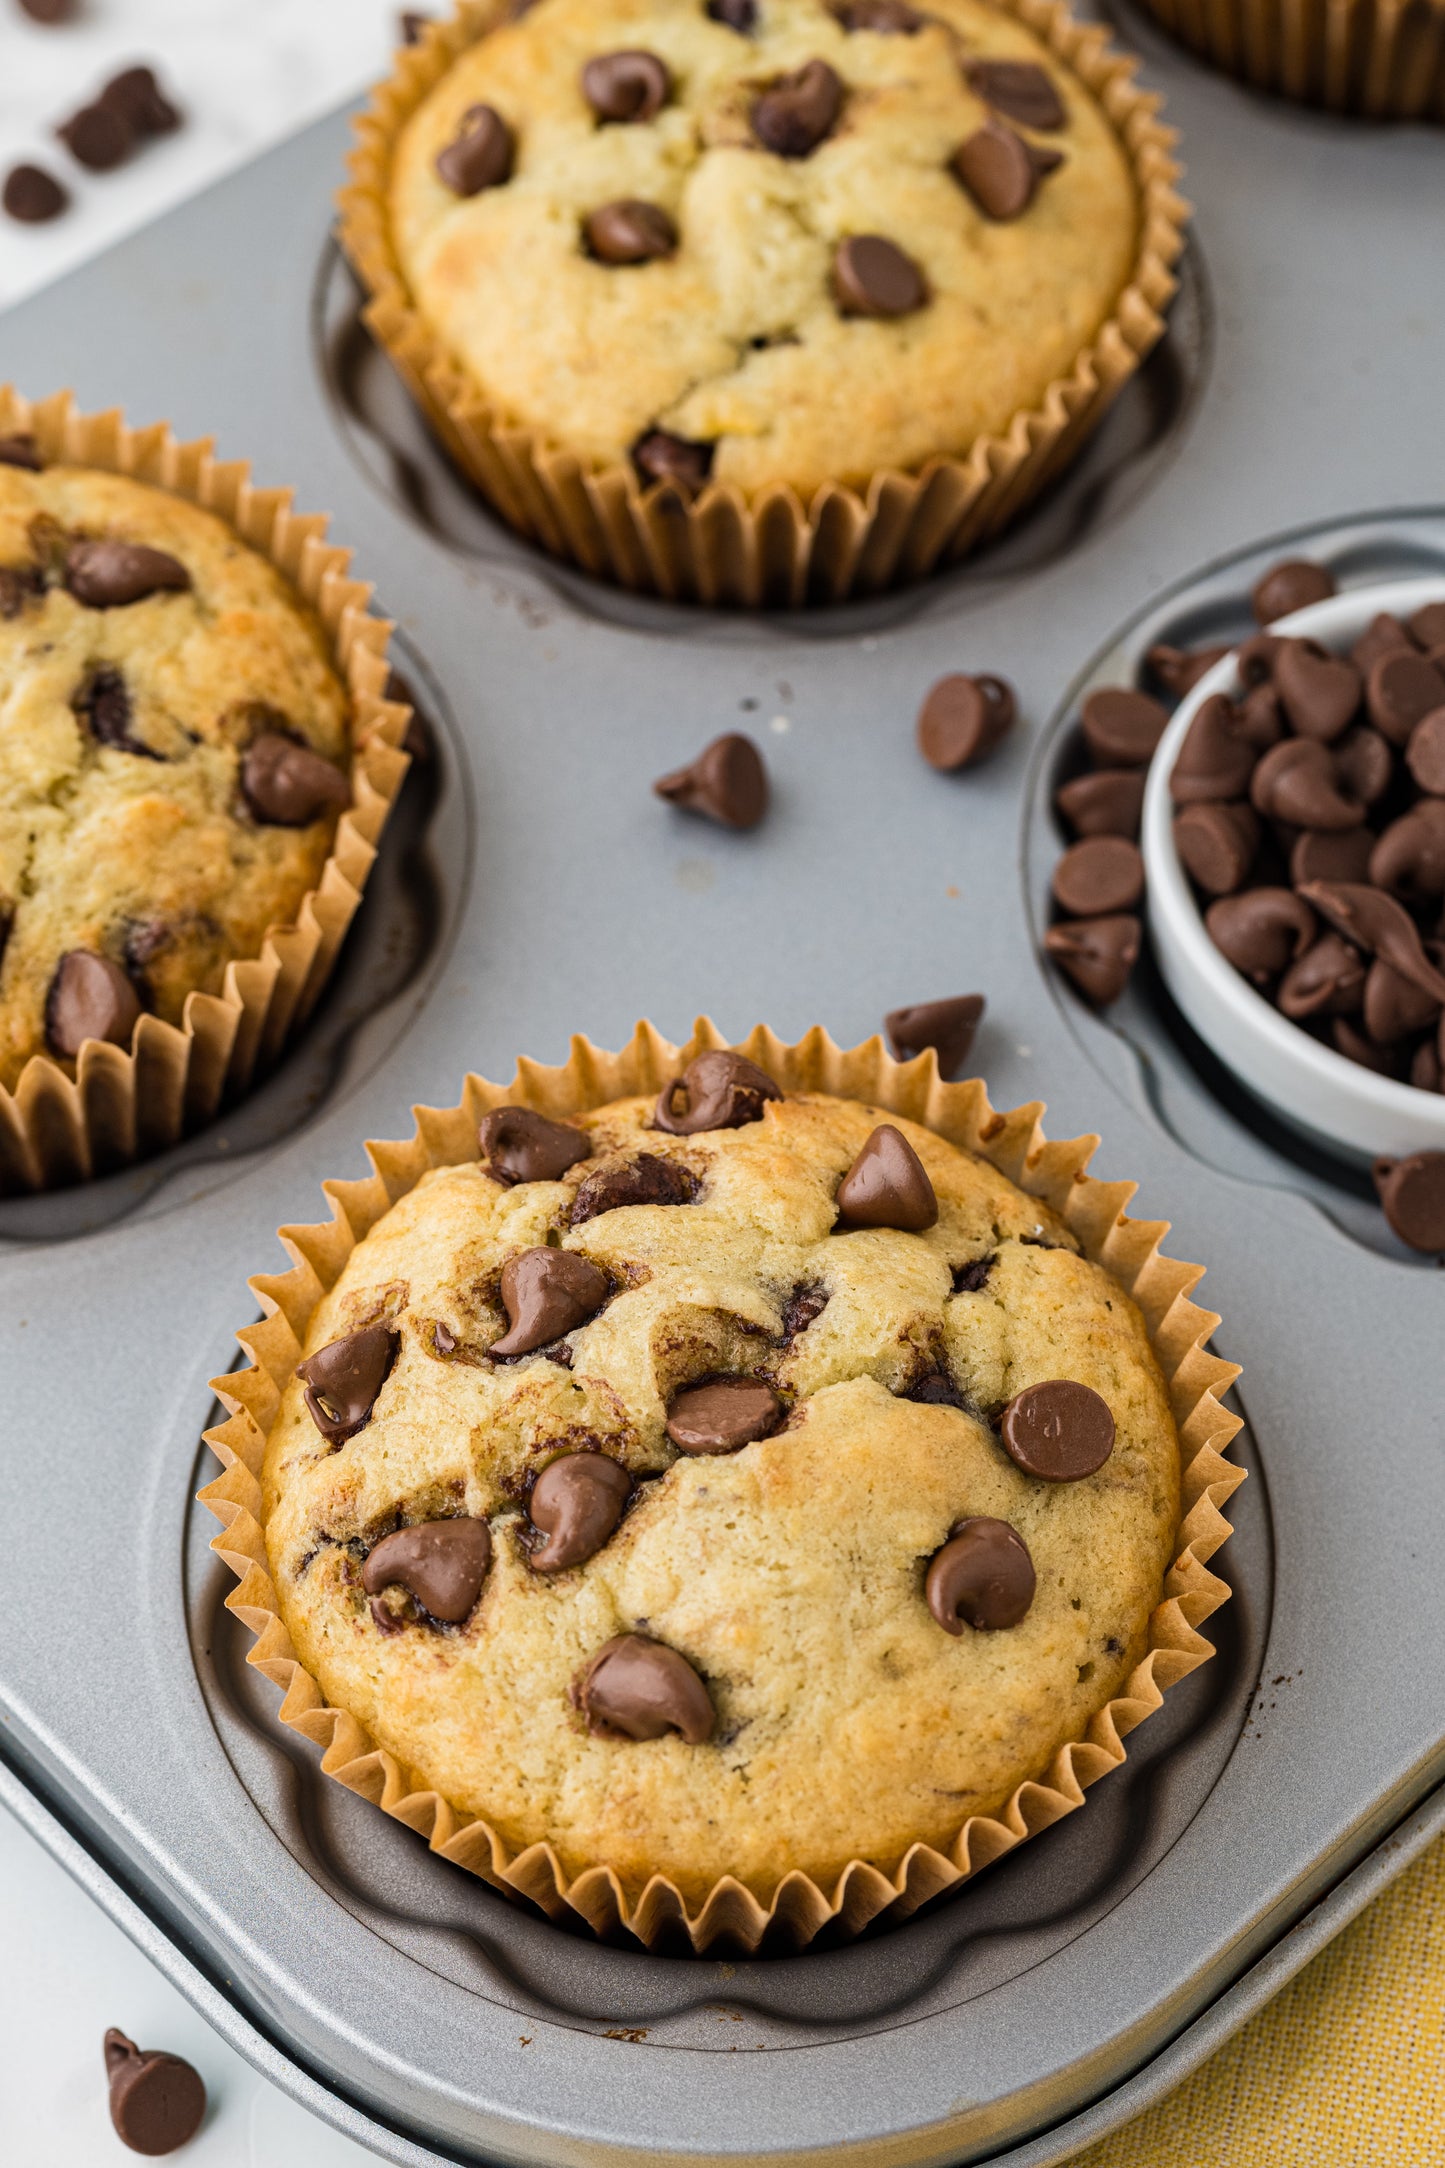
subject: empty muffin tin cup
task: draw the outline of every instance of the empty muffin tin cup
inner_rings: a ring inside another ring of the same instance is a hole
[[[324,1183],[333,1219],[280,1232],[294,1267],[249,1281],[264,1319],[237,1332],[252,1366],[213,1381],[230,1418],[205,1434],[225,1469],[199,1496],[225,1525],[212,1544],[239,1579],[226,1603],[257,1638],[248,1660],[284,1691],[280,1719],[322,1750],[322,1770],[412,1828],[443,1858],[536,1905],[549,1917],[611,1940],[628,1934],[645,1946],[741,1952],[801,1950],[828,1929],[830,1941],[849,1940],[874,1923],[900,1921],[1083,1804],[1084,1788],[1125,1761],[1124,1737],[1162,1704],[1163,1692],[1215,1653],[1198,1628],[1231,1593],[1206,1563],[1231,1532],[1223,1510],[1245,1473],[1222,1457],[1241,1423],[1220,1403],[1239,1370],[1207,1348],[1219,1320],[1189,1299],[1204,1270],[1160,1255],[1167,1224],[1127,1218],[1134,1183],[1094,1181],[1085,1171],[1099,1139],[1044,1140],[1038,1102],[995,1113],[981,1081],[942,1083],[932,1051],[899,1065],[876,1038],[842,1051],[818,1028],[790,1046],[759,1026],[738,1048],[789,1092],[825,1092],[911,1119],[976,1155],[1060,1215],[1089,1259],[1105,1268],[1140,1307],[1169,1394],[1181,1450],[1181,1518],[1175,1555],[1148,1626],[1147,1648],[1115,1696],[992,1816],[970,1817],[946,1851],[916,1842],[898,1859],[850,1862],[828,1890],[797,1870],[756,1889],[727,1875],[693,1908],[662,1874],[625,1883],[604,1859],[569,1875],[550,1844],[539,1842],[518,1853],[485,1821],[452,1805],[372,1739],[355,1716],[327,1704],[319,1683],[299,1662],[280,1611],[263,1532],[261,1477],[268,1432],[304,1346],[311,1317],[365,1234],[433,1168],[479,1160],[478,1120],[495,1106],[521,1103],[558,1120],[635,1095],[651,1100],[700,1051],[729,1043],[705,1018],[681,1049],[644,1022],[620,1053],[601,1052],[579,1037],[566,1066],[549,1069],[525,1060],[505,1089],[470,1075],[458,1106],[418,1109],[411,1139],[366,1146],[374,1171],[367,1179]]]
[[[1236,695],[1242,689],[1232,653],[1207,673],[1179,706],[1154,755],[1146,787],[1142,827],[1151,941],[1165,984],[1189,1023],[1231,1073],[1284,1124],[1353,1165],[1445,1146],[1445,1097],[1375,1073],[1322,1044],[1282,1014],[1238,972],[1213,943],[1175,847],[1170,777],[1195,713],[1214,694]],[[1425,605],[1445,601],[1445,584],[1436,576],[1351,590],[1272,623],[1269,631],[1310,638],[1343,653],[1380,613],[1404,618]]]

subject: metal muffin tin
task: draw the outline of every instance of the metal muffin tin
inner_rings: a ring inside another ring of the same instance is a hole
[[[454,480],[367,345],[325,225],[348,128],[330,119],[0,321],[0,374],[203,433],[333,515],[390,612],[437,737],[437,765],[409,787],[335,984],[302,1044],[251,1103],[167,1159],[67,1195],[0,1204],[0,1357],[9,1540],[0,1591],[0,1793],[239,2047],[288,2089],[392,2161],[786,2163],[823,2148],[865,2163],[1059,2162],[1167,2088],[1216,2045],[1445,1822],[1441,1439],[1442,1277],[1396,1245],[1358,1181],[1275,1134],[1171,1013],[1147,969],[1109,1019],[1091,1017],[1041,966],[1037,945],[1057,837],[1047,808],[1080,687],[1124,672],[1148,638],[1235,623],[1250,565],[1297,544],[1335,557],[1349,578],[1445,564],[1445,509],[1419,502],[1438,429],[1438,135],[1351,126],[1259,101],[1194,66],[1134,15],[1121,24],[1183,129],[1198,223],[1169,335],[1078,468],[993,552],[921,588],[813,616],[723,617],[630,599],[529,553]],[[599,1948],[505,1901],[322,1777],[252,1671],[192,1492],[210,1469],[196,1445],[255,1271],[278,1266],[277,1223],[321,1215],[320,1179],[362,1172],[361,1139],[407,1133],[412,1101],[452,1102],[466,1068],[506,1076],[518,1051],[561,1060],[572,1030],[617,1045],[643,1013],[680,1039],[701,1009],[738,1034],[761,1017],[789,1036],[820,1020],[847,1043],[897,1003],[978,987],[990,998],[976,1053],[997,1104],[1046,1097],[1050,1134],[1102,1130],[1098,1172],[1139,1178],[1138,1211],[1172,1219],[1171,1254],[1206,1260],[1221,1350],[1243,1363],[1244,1460],[1216,1660],[1172,1695],[1085,1808],[913,1924],[848,1947],[728,1964]],[[1006,672],[1029,720],[989,765],[955,780],[928,773],[910,745],[917,699],[948,668]],[[775,809],[748,837],[686,822],[650,797],[649,781],[727,726],[753,730],[772,764]]]

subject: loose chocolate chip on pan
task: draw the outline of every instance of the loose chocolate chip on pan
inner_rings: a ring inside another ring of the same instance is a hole
[[[412,1525],[398,1530],[379,1541],[368,1554],[362,1573],[362,1588],[373,1598],[390,1586],[402,1586],[432,1618],[447,1624],[460,1624],[470,1615],[478,1600],[490,1566],[492,1547],[489,1525],[483,1518],[457,1517]]]
[[[1044,949],[1090,1003],[1099,1008],[1110,1005],[1122,995],[1140,953],[1141,921],[1133,914],[1117,914],[1068,922],[1049,927],[1044,934]]]
[[[1445,1253],[1445,1151],[1420,1151],[1401,1159],[1382,1158],[1374,1163],[1373,1176],[1387,1221],[1400,1240],[1424,1254]]]
[[[1366,682],[1366,700],[1371,720],[1393,746],[1406,747],[1417,724],[1428,714],[1445,704],[1445,676],[1426,655],[1401,651],[1383,656],[1371,666]]]
[[[995,222],[1009,222],[1024,214],[1032,201],[1043,173],[1059,161],[1059,153],[1040,154],[1011,128],[993,120],[969,136],[955,152],[951,162],[952,171],[982,213]],[[1049,163],[1040,163],[1045,154]]]
[[[133,707],[126,682],[119,669],[103,665],[93,672],[75,697],[72,707],[97,743],[141,757],[159,761],[164,757],[132,735]]]
[[[1057,905],[1070,916],[1086,918],[1129,912],[1144,894],[1144,863],[1136,845],[1124,837],[1098,836],[1081,840],[1068,848],[1055,866],[1051,889]]]
[[[918,747],[928,764],[940,772],[955,772],[971,766],[992,752],[1014,723],[1017,711],[1015,695],[1007,681],[995,675],[954,673],[937,680],[926,696],[917,717],[916,732]]]
[[[1369,883],[1412,900],[1428,902],[1445,894],[1445,802],[1427,799],[1418,803],[1383,831],[1371,852],[1367,871]],[[1362,880],[1366,876],[1324,874],[1323,878]]]
[[[530,1495],[528,1513],[532,1524],[547,1540],[529,1555],[531,1570],[548,1575],[584,1562],[601,1550],[618,1525],[634,1488],[632,1476],[616,1461],[601,1452],[579,1451],[561,1455],[540,1473]]]
[[[1376,839],[1368,828],[1362,827],[1340,831],[1301,830],[1290,847],[1289,872],[1291,884],[1297,888],[1312,880],[1362,882],[1367,879]]]
[[[1335,578],[1324,566],[1307,559],[1289,559],[1275,564],[1262,575],[1252,590],[1251,600],[1257,622],[1264,627],[1295,611],[1333,596],[1337,592]]]
[[[925,1595],[929,1610],[940,1626],[951,1635],[961,1636],[965,1624],[977,1631],[1002,1631],[1019,1624],[1029,1610],[1035,1594],[1036,1579],[1031,1557],[1023,1538],[1008,1523],[985,1515],[957,1521],[944,1545],[933,1556],[925,1577]]]
[[[698,1192],[697,1178],[683,1165],[650,1153],[639,1153],[633,1160],[600,1168],[583,1180],[573,1198],[569,1225],[578,1226],[606,1212],[645,1205],[672,1207],[690,1204]]]
[[[65,582],[74,598],[86,607],[101,609],[128,606],[161,593],[188,591],[192,583],[187,568],[170,553],[109,537],[72,543],[66,555]]]
[[[858,235],[840,242],[834,254],[833,281],[839,308],[844,315],[891,319],[908,315],[925,306],[929,298],[928,285],[914,261],[891,241],[880,235]]]
[[[705,483],[711,472],[715,448],[711,442],[685,439],[665,430],[656,429],[645,432],[632,447],[631,456],[634,468],[644,487],[657,483],[670,483],[688,492],[698,489]]]
[[[1205,926],[1216,947],[1243,976],[1262,989],[1274,981],[1305,954],[1317,935],[1316,920],[1308,904],[1290,888],[1262,887],[1217,899],[1205,913]]]
[[[716,1049],[697,1055],[680,1076],[663,1086],[654,1111],[654,1126],[669,1134],[690,1135],[709,1130],[742,1127],[762,1119],[765,1102],[783,1098],[779,1087],[759,1066],[731,1050]]]
[[[1363,999],[1366,976],[1365,964],[1359,953],[1338,934],[1328,930],[1285,972],[1278,989],[1277,1002],[1282,1013],[1296,1023],[1313,1016],[1349,1015],[1358,1012]]]
[[[708,17],[741,35],[750,35],[755,26],[757,11],[756,0],[708,0],[705,11]]]
[[[1058,788],[1053,801],[1058,812],[1077,837],[1120,836],[1136,841],[1139,834],[1146,777],[1144,770],[1102,769],[1073,778]]]
[[[472,106],[464,115],[458,136],[438,154],[435,164],[438,176],[458,197],[467,198],[507,182],[513,170],[515,147],[512,131],[499,113],[487,104]]]
[[[351,801],[349,781],[341,769],[308,746],[278,732],[266,732],[254,739],[242,758],[239,787],[254,817],[263,824],[296,827],[305,826],[327,814],[343,810]]]
[[[34,436],[28,432],[0,433],[0,466],[8,466],[32,472],[43,471],[45,463]]]
[[[1162,643],[1149,647],[1145,657],[1145,668],[1175,700],[1182,699],[1230,650],[1228,645],[1216,645],[1194,650],[1184,650]]]
[[[80,165],[91,171],[102,172],[111,170],[123,163],[134,147],[135,132],[123,114],[108,104],[96,101],[78,112],[55,130]]]
[[[1308,738],[1287,738],[1261,756],[1250,781],[1250,797],[1255,810],[1270,819],[1316,830],[1338,831],[1361,827],[1365,817],[1363,806],[1341,790],[1337,760],[1328,746]]]
[[[664,61],[652,52],[639,49],[625,49],[595,56],[583,66],[581,81],[583,95],[598,118],[605,123],[640,123],[652,119],[668,100],[672,87],[671,75]]]
[[[830,134],[841,112],[844,93],[841,79],[827,63],[815,58],[793,73],[778,80],[754,100],[751,115],[753,131],[764,149],[789,159],[805,158]]]
[[[965,75],[970,88],[979,99],[1024,127],[1051,132],[1066,126],[1067,114],[1056,87],[1044,69],[1035,63],[994,59],[979,59],[966,64]]]
[[[1036,1383],[1017,1394],[1003,1411],[999,1434],[1009,1455],[1026,1474],[1052,1482],[1076,1481],[1094,1474],[1109,1459],[1115,1440],[1115,1422],[1108,1404],[1097,1392],[1075,1380],[1057,1379]]]
[[[1377,956],[1370,963],[1365,982],[1363,1012],[1365,1028],[1371,1040],[1380,1045],[1392,1045],[1419,1032],[1440,1017],[1443,997],[1437,997],[1399,974],[1392,966]]]
[[[906,1062],[931,1047],[935,1052],[940,1075],[946,1080],[954,1078],[968,1058],[986,1005],[983,994],[972,994],[897,1008],[885,1016],[884,1029],[893,1058]]]
[[[667,1436],[682,1453],[693,1456],[729,1454],[776,1431],[783,1414],[783,1405],[775,1392],[764,1382],[746,1378],[715,1380],[679,1391],[670,1404],[666,1424]]]
[[[874,1129],[840,1183],[836,1196],[841,1221],[851,1228],[887,1228],[920,1233],[938,1222],[938,1205],[932,1182],[912,1146],[896,1127],[886,1123]]]
[[[1302,737],[1330,744],[1346,730],[1359,708],[1363,688],[1358,670],[1347,657],[1334,655],[1310,639],[1281,639],[1274,660],[1273,683],[1292,726]]]
[[[520,1106],[503,1106],[488,1113],[479,1125],[479,1139],[484,1160],[493,1179],[509,1184],[557,1180],[572,1166],[590,1156],[593,1144],[584,1132]]]
[[[333,1447],[343,1444],[367,1424],[377,1399],[396,1360],[400,1347],[400,1335],[394,1328],[378,1322],[327,1344],[297,1366],[296,1374],[305,1387],[304,1402],[318,1431]]]
[[[691,765],[658,778],[652,786],[655,794],[681,809],[738,831],[755,827],[767,809],[769,794],[766,766],[756,745],[744,733],[726,733],[711,742]]]
[[[45,223],[62,214],[68,206],[70,198],[64,187],[43,168],[28,162],[16,165],[8,173],[0,199],[6,214],[17,222],[29,224]]]
[[[1081,728],[1091,756],[1102,769],[1137,769],[1146,768],[1169,722],[1167,710],[1149,695],[1124,687],[1099,687],[1087,696],[1081,712]]]
[[[1199,804],[1183,808],[1175,817],[1172,833],[1179,858],[1199,887],[1214,898],[1237,890],[1246,879],[1257,855],[1261,833],[1259,819],[1250,806],[1242,804]]]
[[[711,1735],[715,1719],[707,1689],[691,1664],[676,1650],[644,1634],[622,1634],[605,1643],[571,1687],[571,1698],[596,1737],[650,1742],[676,1732],[689,1744],[703,1744]]]
[[[185,2059],[160,2051],[142,2051],[123,2032],[111,2027],[104,2036],[104,2055],[108,2081],[110,2116],[117,2135],[128,2148],[144,2156],[157,2157],[179,2150],[195,2135],[204,2117],[207,2103],[204,2084],[196,2070]]]
[[[86,1040],[96,1040],[128,1048],[142,1009],[138,992],[126,972],[110,959],[86,950],[70,950],[61,956],[48,990],[45,1013],[45,1037],[51,1051],[68,1060],[78,1056]]]
[[[1405,758],[1410,774],[1421,791],[1436,797],[1445,797],[1445,705],[1425,715],[1416,725],[1407,744]]]
[[[181,113],[164,94],[152,69],[142,64],[124,70],[106,85],[100,96],[100,103],[118,114],[135,136],[158,136],[173,132],[181,125]]]
[[[1418,988],[1445,1002],[1445,978],[1425,953],[1419,929],[1402,904],[1382,890],[1363,884],[1311,882],[1301,890],[1301,895],[1347,938],[1389,964]]]
[[[610,1290],[606,1275],[587,1259],[574,1252],[539,1244],[508,1260],[501,1273],[500,1290],[510,1330],[488,1350],[496,1358],[514,1357],[537,1350],[587,1322],[600,1309]]]

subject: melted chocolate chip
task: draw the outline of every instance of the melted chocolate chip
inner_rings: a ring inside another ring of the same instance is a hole
[[[772,1434],[782,1419],[783,1405],[775,1392],[764,1382],[743,1377],[711,1381],[682,1390],[671,1400],[666,1423],[666,1434],[679,1451],[691,1456],[729,1454]]]
[[[1107,1006],[1121,997],[1139,955],[1142,928],[1137,915],[1117,914],[1098,918],[1075,920],[1049,927],[1044,934],[1044,949],[1092,1005]]]
[[[697,1179],[685,1166],[649,1153],[639,1153],[634,1160],[598,1169],[580,1184],[571,1207],[570,1224],[575,1227],[606,1212],[641,1205],[676,1206],[691,1204],[698,1191]]]
[[[916,1380],[901,1397],[913,1403],[925,1405],[947,1406],[963,1412],[969,1412],[969,1402],[963,1391],[946,1371],[938,1370],[929,1373]]]
[[[672,82],[667,65],[655,54],[647,50],[626,49],[595,56],[584,65],[581,79],[583,94],[595,114],[605,123],[639,123],[651,120],[671,96]]]
[[[991,1252],[984,1256],[972,1259],[952,1270],[952,1291],[956,1294],[980,1292],[987,1283],[996,1260],[996,1252]]]
[[[1054,868],[1051,891],[1060,909],[1074,917],[1098,917],[1130,911],[1144,893],[1144,865],[1137,846],[1123,837],[1099,836],[1082,840],[1068,847]]]
[[[157,2157],[180,2149],[195,2135],[204,2117],[207,2102],[204,2084],[196,2070],[182,2058],[161,2051],[142,2051],[120,2030],[111,2027],[104,2036],[104,2054],[109,2090],[110,2117],[117,2135],[128,2148],[145,2156]]]
[[[1410,1247],[1425,1254],[1445,1253],[1445,1151],[1421,1151],[1398,1160],[1378,1159],[1372,1172],[1386,1219],[1397,1236]]]
[[[0,435],[0,466],[9,466],[33,472],[43,471],[44,462],[34,435],[28,432],[14,432]]]
[[[500,1290],[510,1328],[488,1351],[496,1359],[531,1353],[590,1320],[610,1293],[607,1277],[597,1266],[576,1253],[539,1244],[508,1260],[501,1273]]]
[[[634,1488],[632,1476],[618,1462],[599,1452],[578,1450],[553,1460],[538,1476],[528,1504],[531,1525],[546,1537],[544,1544],[531,1552],[529,1562],[533,1571],[546,1574],[560,1572],[589,1559],[601,1550],[617,1527]]]
[[[777,81],[754,101],[751,117],[754,133],[764,149],[791,160],[806,157],[830,134],[841,112],[844,92],[838,75],[825,61],[814,59],[792,74]]]
[[[377,1322],[327,1344],[297,1366],[296,1374],[305,1387],[304,1402],[319,1433],[333,1448],[343,1444],[365,1426],[400,1350],[400,1335],[394,1328]]]
[[[1337,590],[1335,579],[1326,567],[1309,560],[1293,559],[1279,562],[1267,570],[1255,584],[1251,596],[1256,621],[1264,627],[1300,609],[1333,596]]]
[[[107,665],[95,670],[75,697],[72,708],[98,744],[153,760],[160,760],[164,757],[132,735],[133,710],[127,685],[119,670]]]
[[[571,1688],[571,1697],[594,1735],[606,1739],[655,1740],[675,1731],[689,1744],[702,1744],[712,1733],[716,1717],[706,1688],[692,1665],[679,1652],[646,1635],[634,1633],[614,1637],[599,1650]]]
[[[1081,728],[1090,753],[1100,768],[1146,769],[1168,724],[1168,714],[1161,704],[1146,694],[1124,687],[1098,687],[1086,697],[1081,713]]]
[[[780,1088],[757,1065],[731,1050],[711,1050],[696,1056],[679,1078],[662,1087],[654,1112],[654,1126],[669,1134],[690,1135],[713,1129],[740,1128],[762,1119],[765,1102],[782,1100]],[[683,1094],[683,1110],[678,1112],[678,1093]]]
[[[965,1624],[977,1631],[1005,1630],[1019,1624],[1035,1598],[1036,1578],[1028,1548],[1015,1529],[1003,1521],[981,1515],[956,1522],[948,1540],[931,1560],[925,1579],[925,1594],[930,1612],[946,1632],[959,1637]]]
[[[610,201],[590,213],[584,221],[584,235],[589,251],[596,260],[608,266],[633,266],[671,257],[678,248],[677,226],[664,208],[646,200],[629,198]]]
[[[750,35],[755,26],[757,10],[756,0],[707,0],[705,11],[708,17],[741,35]]]
[[[71,202],[68,192],[50,173],[35,164],[26,162],[16,165],[7,174],[0,197],[5,213],[16,222],[30,224],[45,223],[62,214]]]
[[[883,235],[860,235],[847,238],[836,247],[833,262],[833,285],[840,310],[843,315],[895,319],[924,308],[929,298],[928,284],[914,260]]]
[[[243,756],[240,771],[240,789],[253,816],[262,824],[300,827],[347,807],[351,801],[350,783],[341,769],[306,745],[278,732],[264,732],[253,740]]]
[[[933,1185],[914,1148],[896,1127],[884,1123],[873,1130],[838,1187],[836,1200],[841,1221],[851,1228],[886,1228],[920,1233],[938,1222],[938,1207]]]
[[[655,429],[644,433],[632,447],[631,456],[634,467],[644,487],[654,483],[671,483],[685,491],[697,490],[710,476],[715,447],[712,443],[685,439],[665,430]]]
[[[570,1167],[589,1157],[593,1148],[587,1134],[569,1125],[555,1122],[536,1112],[519,1106],[505,1106],[492,1110],[478,1126],[482,1155],[494,1180],[510,1184],[558,1180]]]
[[[1001,1415],[1000,1437],[1011,1458],[1026,1474],[1051,1482],[1076,1481],[1094,1474],[1108,1459],[1114,1446],[1115,1426],[1110,1407],[1097,1392],[1074,1380],[1056,1379],[1034,1384],[1013,1397]]]
[[[1013,724],[1017,711],[1015,695],[1007,681],[994,675],[951,674],[938,680],[929,691],[919,711],[916,728],[918,748],[927,762],[939,772],[953,772],[969,767],[992,752]]]
[[[1035,130],[1052,131],[1064,128],[1068,117],[1055,85],[1043,68],[1031,62],[979,58],[969,63],[964,71],[969,86],[980,100],[1022,126]]]
[[[1141,821],[1146,775],[1144,770],[1105,769],[1075,777],[1058,788],[1054,800],[1055,808],[1077,837],[1118,836],[1137,841]]]
[[[85,1042],[91,1039],[129,1048],[136,1023],[142,1012],[138,991],[124,970],[110,959],[85,950],[73,950],[62,954],[50,984],[45,1009],[45,1038],[51,1051],[65,1059],[77,1058]]]
[[[819,1284],[801,1283],[794,1288],[783,1306],[781,1324],[781,1346],[785,1352],[826,1308],[829,1298],[828,1290]]]
[[[904,1062],[931,1048],[935,1051],[940,1075],[946,1080],[954,1078],[967,1060],[986,1005],[983,994],[972,994],[895,1009],[884,1018],[884,1027],[890,1049],[895,1059]]]
[[[738,831],[755,827],[766,812],[769,796],[767,772],[761,753],[749,736],[733,731],[717,738],[688,766],[658,778],[652,786],[655,794],[681,809]]]
[[[1302,897],[1287,888],[1260,887],[1216,900],[1205,914],[1206,931],[1227,960],[1256,986],[1264,989],[1304,955],[1314,941],[1317,929],[1314,914]]]
[[[463,1516],[402,1527],[377,1543],[368,1555],[362,1573],[362,1587],[368,1595],[376,1596],[390,1586],[401,1585],[434,1620],[447,1624],[461,1624],[475,1608],[490,1566],[492,1545],[487,1521]]]
[[[45,587],[43,576],[36,567],[20,569],[0,566],[0,621],[10,621],[20,616],[28,603],[44,597]]]
[[[68,590],[84,606],[97,609],[128,606],[160,593],[187,591],[192,583],[187,568],[167,552],[109,537],[73,543],[67,553],[65,575]]]
[[[509,181],[514,166],[515,146],[512,131],[499,113],[487,104],[473,106],[464,114],[458,136],[438,154],[434,167],[441,181],[458,196],[465,199]]]

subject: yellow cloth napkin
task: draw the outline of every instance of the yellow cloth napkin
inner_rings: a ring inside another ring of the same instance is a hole
[[[1425,2168],[1445,2161],[1445,1838],[1437,1842],[1193,2077],[1131,2125],[1074,2158],[1070,2168]]]

